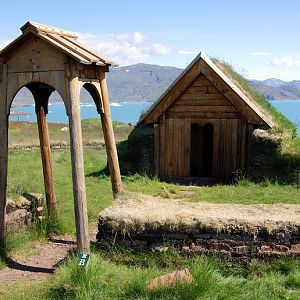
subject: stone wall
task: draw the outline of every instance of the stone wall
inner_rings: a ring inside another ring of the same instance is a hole
[[[26,193],[16,199],[8,199],[6,208],[7,220],[7,224],[6,222],[8,232],[13,232],[25,228],[35,221],[43,219],[43,209],[45,202],[44,196],[41,194],[28,194]]]
[[[121,232],[115,232],[107,225],[109,224],[99,222],[99,232],[97,236],[99,242],[107,242],[113,244],[115,243],[141,250],[156,252],[178,251],[190,255],[199,255],[203,254],[210,255],[221,255],[225,260],[241,263],[254,263],[260,259],[265,259],[289,255],[292,256],[300,256],[300,233],[299,228],[295,231],[284,231],[273,234],[269,234],[265,231],[259,232],[256,236],[245,233],[237,234],[222,232],[219,233],[207,231],[204,229],[196,234],[184,234],[176,232],[145,232],[136,235],[132,233],[127,235]]]

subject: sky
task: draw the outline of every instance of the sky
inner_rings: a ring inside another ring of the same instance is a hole
[[[293,80],[300,80],[300,0],[287,0],[283,1],[275,0],[225,0],[206,1],[198,0],[150,0],[110,0],[104,1],[98,0],[83,1],[71,0],[35,0],[2,0],[1,7],[0,32],[0,49],[21,34],[19,28],[29,20],[40,23],[69,30],[78,34],[81,42],[115,61],[121,66],[139,63],[147,63],[185,68],[201,50],[211,57],[216,57],[229,63],[239,72],[247,78],[261,80],[269,78],[277,78],[288,81]]]

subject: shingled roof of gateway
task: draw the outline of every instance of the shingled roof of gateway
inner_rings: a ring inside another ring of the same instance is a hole
[[[28,34],[33,34],[39,37],[43,40],[57,48],[77,61],[83,64],[89,65],[90,64],[95,64],[101,66],[117,66],[117,64],[112,61],[108,60],[102,55],[92,50],[78,42],[78,35],[74,33],[61,29],[29,21],[21,27],[22,34],[3,49],[0,52],[0,56],[4,55],[13,48],[19,45]]]

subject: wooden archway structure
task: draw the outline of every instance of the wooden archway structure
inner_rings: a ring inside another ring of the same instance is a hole
[[[0,199],[0,243],[5,245],[6,225],[6,203],[7,181],[8,151],[8,120],[10,113],[10,107],[15,96],[22,87],[26,87],[32,92],[35,102],[43,169],[46,199],[49,213],[52,218],[56,218],[56,201],[50,153],[50,143],[46,117],[48,110],[48,101],[51,94],[55,89],[60,94],[63,100],[69,120],[74,204],[76,221],[77,247],[79,251],[89,251],[89,243],[88,224],[85,183],[79,94],[81,87],[85,87],[91,95],[95,103],[101,118],[112,185],[112,189],[114,196],[122,190],[122,186],[117,153],[110,112],[109,101],[106,79],[106,73],[114,63],[105,59],[97,53],[87,48],[79,43],[75,34],[56,28],[30,22],[28,22],[21,28],[22,34],[10,44],[0,52]]]

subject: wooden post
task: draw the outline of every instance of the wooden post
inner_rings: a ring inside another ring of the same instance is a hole
[[[7,116],[1,112],[0,115],[0,140],[1,144],[0,149],[0,246],[5,246],[6,230],[6,200],[7,182],[7,178],[8,156],[8,116]]]
[[[110,111],[110,107],[106,79],[104,72],[100,79],[100,84],[104,113],[101,113],[101,118],[104,138],[108,162],[109,170],[111,178],[112,188],[114,199],[117,195],[117,194],[123,191],[123,187],[122,184],[117,152],[115,140],[112,123]]]
[[[80,112],[79,89],[78,77],[72,78],[69,83],[70,107],[69,123],[70,131],[71,156],[72,164],[73,189],[74,197],[74,201],[77,241],[77,250],[80,252],[89,252],[89,236],[88,225],[87,202],[86,197],[85,176],[84,171],[83,148],[81,124]]]
[[[57,206],[55,190],[53,175],[51,157],[51,152],[48,127],[46,116],[48,112],[48,101],[53,89],[49,86],[42,85],[37,83],[33,83],[26,86],[32,93],[35,100],[35,107],[37,118],[38,129],[39,135],[42,163],[43,169],[44,183],[46,198],[48,213],[51,219],[55,219],[57,216]]]
[[[47,123],[46,114],[46,110],[45,106],[38,102],[36,104],[36,111],[38,127],[40,143],[41,156],[42,160],[44,181],[45,190],[47,206],[49,215],[51,219],[55,219],[57,216],[57,206],[55,190],[53,175],[52,169],[50,144],[48,127]]]

